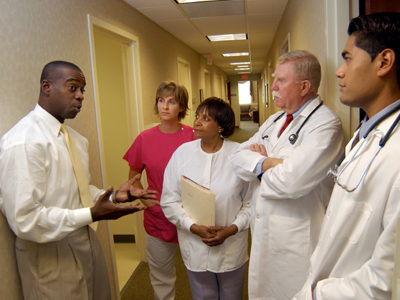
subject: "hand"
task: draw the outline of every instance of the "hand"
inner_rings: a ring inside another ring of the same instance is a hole
[[[251,144],[249,148],[250,148],[251,151],[256,152],[264,156],[268,157],[266,149],[264,146],[265,145],[255,143],[253,144]]]
[[[108,200],[113,190],[112,186],[107,190],[104,194],[100,195],[96,203],[91,209],[91,213],[93,222],[101,220],[114,220],[126,215],[131,214],[146,208],[139,203],[132,205],[121,205],[115,204]]]
[[[211,247],[216,246],[223,244],[226,239],[231,236],[236,234],[238,231],[238,227],[235,225],[231,225],[230,227],[222,226],[213,227],[213,226],[208,227],[208,230],[215,233],[215,236],[211,238],[204,238],[202,239],[203,243]]]
[[[121,186],[118,190],[116,194],[116,201],[121,202],[130,202],[136,200],[140,198],[145,199],[155,199],[157,198],[155,194],[159,192],[152,190],[146,190],[138,188],[134,186],[135,182],[140,180],[141,174],[137,174],[129,180],[123,184]]]
[[[206,238],[211,238],[215,236],[216,234],[210,231],[207,226],[194,224],[190,227],[190,231],[194,234],[197,235],[203,239]]]
[[[263,161],[262,168],[263,171],[267,171],[267,170],[276,166],[283,163],[283,159],[269,157]]]

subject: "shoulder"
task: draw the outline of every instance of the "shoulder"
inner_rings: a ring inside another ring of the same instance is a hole
[[[37,115],[31,112],[23,118],[1,137],[0,142],[1,149],[4,150],[5,148],[20,144],[31,143],[41,143],[42,139],[44,139],[46,134],[47,133],[42,130],[45,129],[45,125]]]
[[[152,127],[141,132],[138,136],[139,137],[143,137],[154,136],[156,134],[160,133],[160,131],[158,125],[157,125],[153,127]]]
[[[231,154],[237,150],[239,148],[240,144],[236,142],[232,141],[228,139],[224,139],[224,151],[230,154]]]
[[[178,155],[192,153],[198,150],[200,146],[200,140],[193,140],[195,141],[191,141],[184,143],[178,147],[174,153],[175,156]]]

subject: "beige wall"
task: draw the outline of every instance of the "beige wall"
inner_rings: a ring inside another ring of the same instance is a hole
[[[352,109],[340,103],[340,93],[338,89],[338,80],[335,75],[335,72],[342,63],[341,53],[348,38],[346,33],[348,24],[351,18],[357,16],[358,8],[358,2],[355,0],[289,0],[275,36],[262,73],[263,83],[268,82],[270,90],[273,80],[271,76],[275,68],[276,61],[280,54],[280,49],[289,32],[290,34],[290,51],[303,49],[307,50],[316,55],[320,62],[322,70],[322,76],[319,90],[319,94],[326,105],[336,112],[341,119],[346,142],[350,139],[358,124],[358,109]],[[275,106],[270,93],[268,94],[270,106],[260,111],[260,122],[264,121],[272,114],[280,110]]]
[[[271,71],[274,71],[277,58],[280,56],[280,49],[289,32],[290,34],[290,51],[302,49],[310,51],[319,59],[322,69],[322,77],[319,92],[320,96],[329,107],[330,104],[326,96],[326,78],[325,74],[327,53],[326,42],[326,1],[320,0],[289,0],[275,36],[272,46],[268,54],[267,60],[264,69],[264,78],[269,78],[269,89],[272,84]],[[268,108],[265,108],[265,118],[274,113],[280,110],[275,106],[273,101],[270,96],[269,102],[270,104]],[[268,72],[268,65],[270,67]]]

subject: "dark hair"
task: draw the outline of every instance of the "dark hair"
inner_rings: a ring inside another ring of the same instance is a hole
[[[178,118],[179,121],[186,116],[188,109],[188,92],[186,88],[182,85],[173,81],[163,81],[158,87],[156,93],[154,110],[157,115],[158,113],[158,108],[157,106],[159,98],[167,97],[171,95],[174,95],[174,100],[178,102],[180,106],[183,110],[179,113]]]
[[[221,99],[217,97],[209,97],[199,104],[196,110],[196,114],[200,112],[204,112],[214,119],[223,129],[221,135],[225,138],[230,136],[234,133],[235,125],[235,116],[233,111],[231,107],[228,103]]]
[[[357,17],[351,20],[348,29],[348,34],[350,35],[354,34],[355,38],[355,45],[359,48],[367,52],[373,61],[377,55],[385,49],[392,49],[395,53],[395,59],[397,70],[397,82],[400,87],[400,13],[390,12],[385,12],[383,13],[376,13],[369,15]]]
[[[77,70],[82,73],[81,69],[79,67],[72,63],[64,61],[53,61],[48,63],[44,66],[44,67],[41,74],[40,83],[44,82],[43,81],[43,80],[47,80],[51,81],[56,79],[59,75],[60,70],[64,68],[69,68]]]

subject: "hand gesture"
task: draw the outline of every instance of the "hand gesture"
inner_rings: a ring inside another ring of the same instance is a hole
[[[256,152],[264,156],[268,157],[266,149],[264,145],[255,143],[249,146],[249,148],[251,151]]]
[[[126,215],[131,214],[146,208],[139,203],[132,205],[119,205],[114,203],[109,200],[109,198],[113,190],[111,185],[108,190],[103,194],[99,198],[96,203],[91,209],[91,213],[93,222],[103,220],[114,220]]]
[[[239,228],[235,225],[231,225],[230,227],[222,226],[218,226],[216,227],[212,226],[208,227],[209,232],[214,232],[215,236],[210,238],[202,238],[203,243],[211,247],[220,245],[229,237],[237,233]]]
[[[129,180],[123,184],[121,186],[116,193],[115,198],[116,196],[116,201],[121,202],[130,202],[136,200],[140,198],[145,199],[156,199],[156,195],[157,191],[151,190],[146,190],[135,187],[134,184],[135,182],[140,180],[141,174],[137,174]]]

